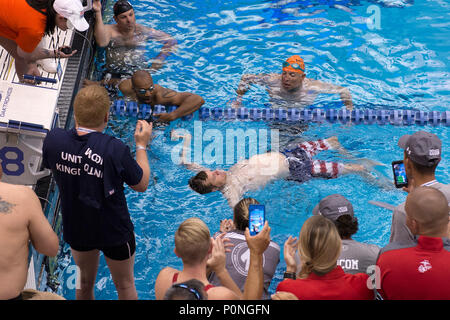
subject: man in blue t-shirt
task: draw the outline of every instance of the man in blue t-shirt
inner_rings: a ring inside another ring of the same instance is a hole
[[[94,85],[81,89],[74,100],[75,129],[65,130],[57,128],[50,131],[44,141],[43,150],[43,164],[52,171],[60,192],[64,239],[71,247],[74,260],[81,274],[81,287],[76,290],[76,299],[93,299],[95,282],[99,260],[99,251],[103,251],[120,299],[137,299],[133,273],[135,245],[134,228],[130,218],[124,193],[124,183],[128,184],[134,191],[144,192],[148,187],[150,171],[146,150],[152,131],[152,125],[144,121],[138,120],[134,136],[136,144],[136,160],[131,156],[129,147],[120,140],[102,133],[108,122],[110,100],[107,91],[102,87]]]

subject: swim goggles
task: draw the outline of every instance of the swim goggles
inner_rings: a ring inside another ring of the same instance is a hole
[[[148,92],[146,91],[150,91],[150,94],[154,89],[154,85],[151,85],[150,87],[146,89],[142,88],[140,89],[136,89],[136,92],[140,95],[144,95]]]
[[[289,67],[289,66],[296,70],[300,70],[300,71],[304,72],[304,69],[299,65],[301,64],[295,63],[290,64],[289,62],[285,61],[285,63],[284,61],[282,65],[283,67],[284,68]]]
[[[188,287],[187,285],[183,284],[174,284],[173,287],[182,288],[189,291],[190,292],[194,294],[197,300],[203,300],[202,296],[200,294],[196,289]]]

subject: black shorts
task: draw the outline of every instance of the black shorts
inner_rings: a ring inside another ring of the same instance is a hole
[[[132,238],[127,242],[121,245],[108,247],[96,247],[76,246],[70,245],[72,249],[78,251],[82,252],[94,250],[96,249],[102,251],[105,256],[111,259],[120,261],[128,259],[135,253],[136,246],[135,237],[134,233],[132,233]]]

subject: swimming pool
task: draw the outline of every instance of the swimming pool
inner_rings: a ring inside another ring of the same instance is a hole
[[[449,48],[450,15],[448,2],[440,1],[284,1],[149,1],[133,1],[138,22],[167,32],[178,40],[178,50],[153,77],[158,84],[179,91],[193,91],[206,100],[204,107],[224,106],[232,99],[242,74],[279,72],[283,61],[290,55],[299,54],[305,59],[307,77],[349,87],[356,108],[389,109],[410,109],[428,111],[450,111]],[[195,216],[205,221],[213,234],[219,228],[220,220],[233,217],[224,197],[217,193],[201,196],[190,190],[186,182],[192,174],[185,168],[172,164],[171,151],[180,143],[170,141],[169,131],[174,128],[183,128],[193,132],[194,122],[177,121],[164,130],[156,130],[149,155],[152,172],[151,184],[145,194],[138,194],[127,188],[126,193],[137,241],[135,273],[137,291],[140,299],[154,299],[154,282],[159,271],[166,265],[181,269],[181,261],[173,254],[174,234],[179,224],[187,218]],[[389,241],[391,215],[390,211],[367,204],[370,199],[396,204],[404,200],[407,194],[395,189],[383,190],[353,174],[331,180],[315,179],[302,184],[288,181],[279,181],[269,184],[262,190],[246,194],[266,205],[267,217],[272,228],[272,239],[281,246],[289,235],[297,236],[302,225],[320,199],[330,194],[341,193],[351,201],[361,226],[354,239],[383,246]],[[437,179],[445,183],[450,175],[450,136],[447,127],[403,127],[372,125],[311,124],[302,134],[281,130],[280,139],[283,143],[296,137],[304,140],[338,136],[343,146],[360,158],[369,158],[387,164],[402,158],[402,151],[396,146],[399,136],[421,129],[436,133],[443,142],[444,157],[437,171]],[[60,284],[57,292],[69,299],[75,298],[74,264],[66,245],[58,260],[57,277]],[[117,295],[105,261],[101,258],[95,293],[97,299],[116,299]],[[106,131],[120,138],[132,146],[135,119],[114,118]],[[224,132],[228,129],[266,129],[268,124],[260,122],[224,122],[206,121],[202,128]],[[245,95],[244,104],[250,107],[261,107],[270,100],[262,87],[254,87]],[[282,255],[271,288],[272,292],[281,279],[285,266]],[[329,103],[340,99],[337,95],[322,95],[317,102]],[[378,167],[378,173],[391,178],[391,167]],[[336,159],[336,153],[326,151],[317,157],[323,159]],[[149,44],[149,57],[156,56],[160,45]],[[228,168],[233,163],[223,163],[217,167]],[[112,16],[110,7],[105,14]]]

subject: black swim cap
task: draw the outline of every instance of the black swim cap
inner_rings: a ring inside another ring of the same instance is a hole
[[[118,0],[114,5],[113,10],[114,12],[114,16],[117,16],[134,8],[132,6],[128,1],[124,0]]]

